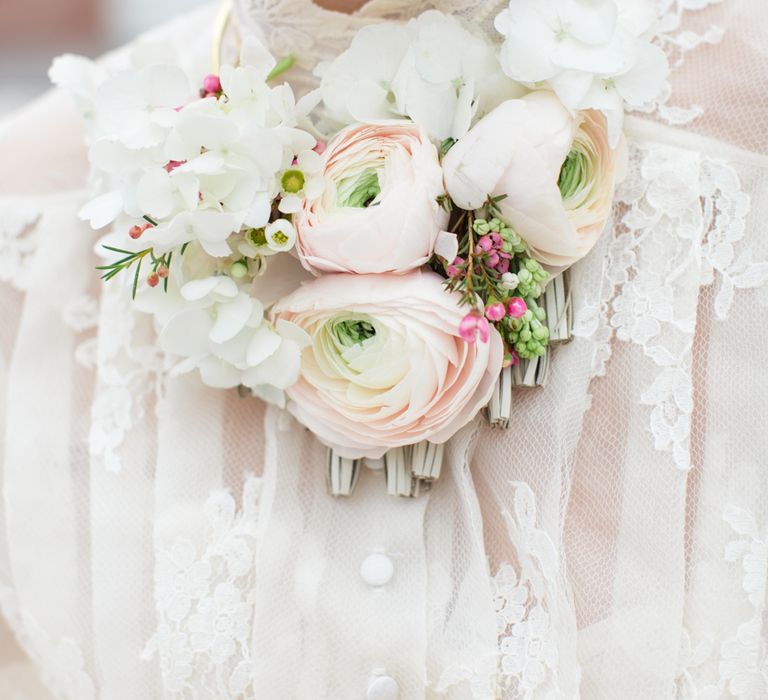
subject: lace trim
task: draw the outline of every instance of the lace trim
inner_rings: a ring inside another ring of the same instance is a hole
[[[681,29],[685,13],[704,9],[712,5],[719,4],[723,0],[657,0],[659,18],[657,28],[656,42],[663,48],[669,59],[672,73],[683,64],[687,53],[705,44],[719,44],[725,33],[724,28],[713,25],[700,34],[687,29]],[[658,98],[644,107],[632,111],[655,115],[670,125],[681,125],[688,124],[704,114],[702,106],[694,104],[685,107],[669,105],[672,95],[672,89],[669,80]]]
[[[751,198],[743,191],[736,171],[724,162],[670,146],[655,144],[631,147],[630,174],[617,194],[616,225],[608,249],[605,292],[600,316],[608,321],[597,331],[598,346],[594,368],[595,376],[603,375],[610,355],[612,332],[620,340],[637,345],[658,369],[656,378],[641,395],[641,402],[650,407],[649,426],[657,449],[671,453],[677,467],[686,470],[692,467],[689,448],[691,414],[693,409],[692,351],[699,286],[719,283],[714,309],[718,318],[725,319],[732,304],[735,290],[759,287],[768,281],[768,262],[755,262],[751,247],[740,246],[745,233]]]
[[[151,395],[162,396],[171,361],[161,351],[156,342],[149,318],[138,315],[125,288],[117,284],[105,286],[102,292],[98,339],[84,342],[77,350],[77,359],[86,366],[95,360],[99,382],[91,411],[91,427],[89,435],[89,448],[92,456],[101,459],[106,469],[117,473],[123,467],[119,451],[131,429],[141,421],[145,414],[147,400]]]
[[[143,659],[159,657],[164,686],[169,697],[211,699],[226,697],[254,698],[251,687],[256,667],[250,648],[253,608],[249,593],[253,589],[255,576],[254,562],[261,480],[251,475],[245,483],[239,511],[233,497],[226,491],[212,492],[202,509],[207,528],[206,541],[201,544],[180,538],[157,549],[155,588],[158,623],[155,635],[150,639],[143,653]]]
[[[85,658],[78,644],[70,638],[64,637],[54,639],[46,632],[32,615],[20,607],[18,596],[12,588],[2,587],[0,591],[0,609],[15,633],[20,645],[41,675],[41,679],[55,696],[64,700],[93,700],[97,697],[93,680],[86,670]]]
[[[33,203],[18,199],[0,201],[0,282],[5,282],[10,284],[20,291],[26,290],[28,273],[37,244],[36,226],[42,215],[42,209]]]
[[[726,546],[724,553],[725,561],[738,565],[737,574],[741,579],[741,587],[752,610],[751,617],[739,625],[731,636],[723,640],[716,656],[713,639],[704,639],[694,646],[687,630],[683,631],[678,675],[676,681],[676,697],[681,699],[716,700],[725,696],[748,699],[768,697],[768,646],[763,632],[768,578],[768,521],[760,531],[752,511],[730,504],[723,510],[723,520],[735,536]],[[715,684],[710,683],[698,688],[695,679],[707,661],[716,663],[719,678]]]
[[[503,698],[530,700],[537,698],[578,698],[578,690],[561,688],[558,644],[567,644],[570,637],[562,620],[561,609],[568,606],[558,582],[562,580],[557,549],[546,531],[537,527],[537,514],[534,493],[525,482],[515,482],[513,511],[504,513],[511,542],[517,557],[517,566],[502,564],[491,582],[497,619],[498,656],[478,660],[474,667],[450,668],[441,677],[437,690],[444,691],[451,686],[468,682],[473,700],[497,700]]]

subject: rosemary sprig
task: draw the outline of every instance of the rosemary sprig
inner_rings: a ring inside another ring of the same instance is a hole
[[[118,253],[124,256],[115,262],[95,267],[104,273],[101,278],[105,281],[110,280],[120,273],[131,268],[135,265],[132,286],[132,300],[136,297],[142,264],[145,258],[150,257],[153,275],[158,275],[158,282],[160,276],[164,276],[164,290],[167,291],[168,283],[167,275],[159,275],[159,271],[165,271],[169,269],[173,253],[172,251],[161,256],[155,256],[153,248],[147,248],[140,251],[131,251],[107,245],[102,246],[107,250]]]

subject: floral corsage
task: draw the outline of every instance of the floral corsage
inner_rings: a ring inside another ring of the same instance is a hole
[[[328,446],[328,483],[333,495],[351,495],[364,460],[386,469],[388,493],[412,497],[439,476],[444,443],[483,410],[494,426],[506,426],[512,416],[512,387],[544,384],[553,344],[570,340],[571,311],[568,269],[591,250],[605,228],[625,159],[622,119],[626,107],[643,108],[663,91],[669,71],[663,51],[652,42],[655,13],[647,2],[513,0],[494,22],[500,41],[493,45],[453,17],[431,10],[406,23],[386,22],[365,27],[341,56],[317,69],[320,88],[297,100],[289,83],[291,56],[277,62],[259,42],[245,42],[237,66],[224,66],[195,89],[182,68],[167,62],[143,62],[112,73],[80,57],[64,56],[53,63],[52,78],[78,95],[89,122],[90,156],[99,193],[80,213],[96,228],[110,227],[100,243],[104,279],[122,278],[139,309],[153,315],[160,347],[177,360],[174,373],[195,372],[209,386],[244,391],[286,408]]]

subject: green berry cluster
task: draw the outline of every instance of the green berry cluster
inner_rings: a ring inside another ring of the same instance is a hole
[[[523,359],[530,359],[543,356],[546,351],[549,338],[549,332],[546,324],[546,315],[544,309],[533,304],[520,319],[506,318],[503,322],[506,332],[503,334],[514,351]]]
[[[516,292],[520,296],[524,298],[531,297],[535,299],[541,296],[549,279],[549,275],[537,261],[531,258],[526,257],[518,259],[520,266],[516,273],[519,281]]]
[[[493,218],[489,220],[483,219],[475,219],[473,227],[475,233],[481,236],[493,233],[498,233],[501,237],[503,241],[503,246],[502,250],[506,253],[517,255],[527,252],[527,245],[525,242],[514,229],[508,226],[498,218]]]

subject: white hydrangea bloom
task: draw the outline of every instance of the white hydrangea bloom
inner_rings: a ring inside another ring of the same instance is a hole
[[[465,28],[457,18],[431,9],[406,24],[384,23],[365,27],[357,34],[348,50],[322,69],[321,92],[330,117],[343,124],[406,116],[424,127],[433,139],[460,138],[468,131],[474,118],[482,116],[504,100],[521,95],[525,90],[502,73],[494,48]]]
[[[663,89],[669,70],[666,56],[661,48],[651,43],[649,38],[657,17],[651,0],[593,0],[588,3],[571,0],[510,0],[509,6],[496,17],[495,26],[505,38],[501,53],[501,64],[506,74],[515,80],[532,85],[546,84],[553,89],[564,104],[572,110],[597,109],[606,114],[612,144],[618,142],[623,122],[624,104],[637,108],[651,101]]]
[[[293,248],[297,234],[288,218],[273,220],[273,205],[289,196],[287,210],[300,206],[305,193],[321,191],[320,158],[314,151],[316,139],[298,125],[320,98],[312,95],[297,102],[289,85],[271,86],[266,81],[276,62],[263,46],[249,41],[243,48],[239,67],[223,67],[219,80],[223,92],[202,96],[194,86],[203,76],[191,79],[165,54],[154,50],[135,53],[133,65],[112,73],[83,58],[68,56],[57,60],[51,70],[51,78],[74,93],[87,117],[91,157],[98,196],[83,207],[80,215],[98,229],[113,223],[115,227],[99,242],[107,247],[106,266],[121,257],[132,261],[121,278],[136,294],[136,308],[153,315],[161,349],[180,359],[174,372],[198,371],[205,384],[219,388],[246,387],[267,400],[284,404],[283,391],[299,378],[301,351],[308,341],[306,334],[286,323],[270,324],[263,304],[266,263]],[[285,192],[285,175],[302,180],[300,188]]]
[[[230,275],[234,264],[243,264],[236,253],[226,259],[209,257],[201,245],[193,244],[182,258],[173,263],[168,289],[143,287],[137,297],[136,304],[139,309],[154,316],[159,344],[163,351],[180,358],[173,371],[175,375],[197,370],[206,385],[224,389],[244,386],[267,400],[284,405],[283,391],[294,383],[299,377],[301,351],[310,341],[304,332],[288,323],[271,324],[265,316],[265,305],[252,294],[252,281],[261,269],[257,261],[251,261],[249,271],[237,280]]]

